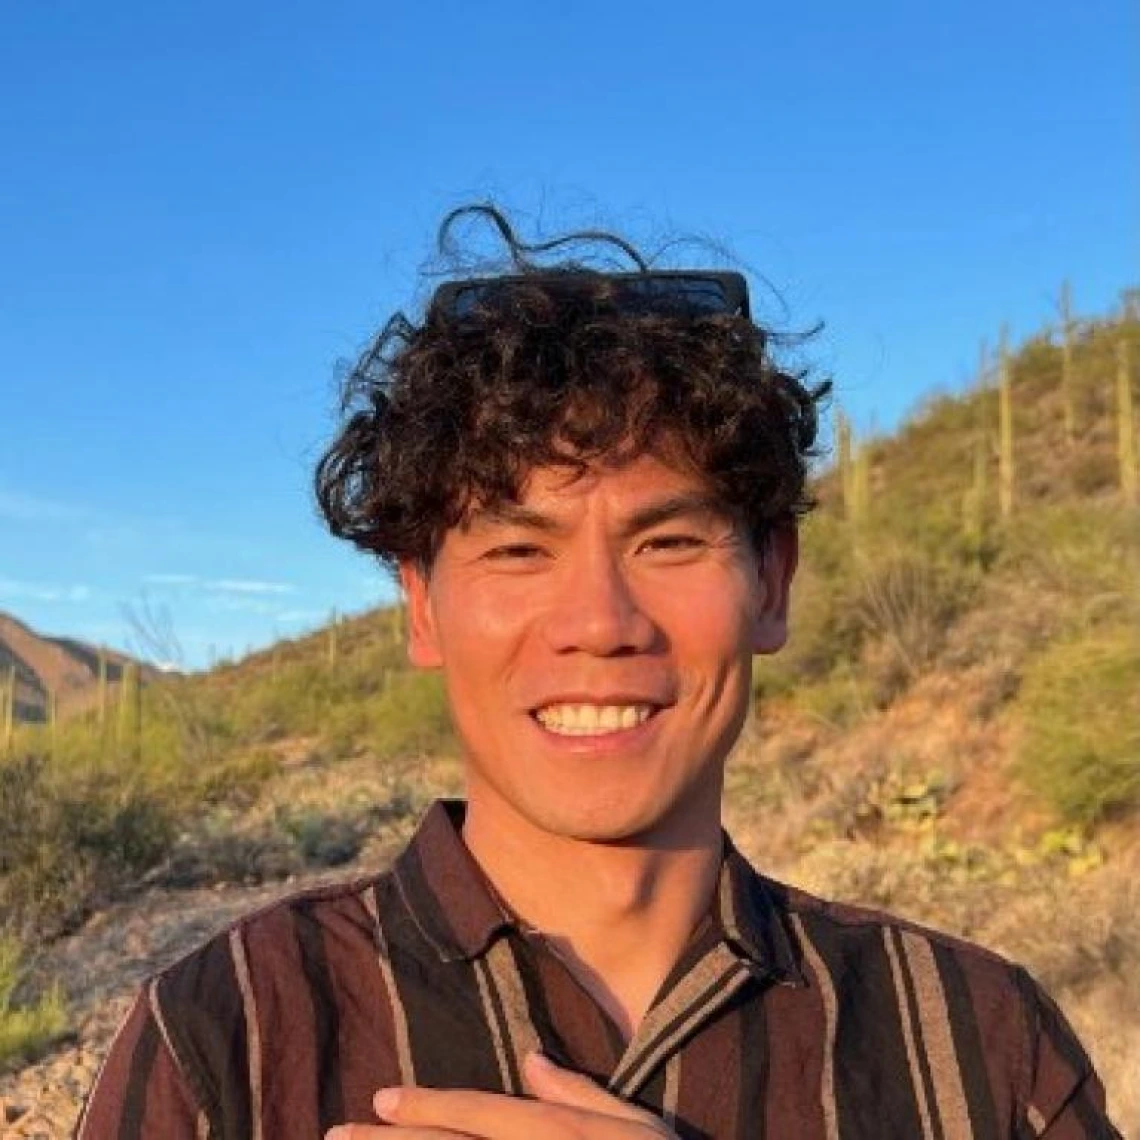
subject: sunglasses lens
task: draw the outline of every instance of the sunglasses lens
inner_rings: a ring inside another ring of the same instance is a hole
[[[635,314],[664,313],[682,313],[694,315],[728,314],[740,311],[741,301],[730,298],[724,282],[716,278],[695,275],[665,274],[645,274],[611,279],[615,286],[615,299],[621,310]],[[470,317],[482,305],[493,305],[514,287],[522,283],[516,277],[454,284],[437,293],[437,298],[454,318]]]
[[[716,280],[696,277],[680,277],[658,278],[649,276],[639,279],[631,279],[622,283],[622,293],[628,295],[634,309],[642,308],[646,311],[652,311],[656,308],[714,314],[728,312],[730,308],[722,283]]]

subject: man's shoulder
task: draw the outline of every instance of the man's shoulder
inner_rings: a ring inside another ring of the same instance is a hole
[[[1023,968],[997,951],[956,935],[882,908],[821,897],[796,886],[758,875],[759,883],[783,917],[804,956],[841,968],[869,955],[885,955],[888,962],[899,957],[936,966],[941,973],[964,972],[975,985],[1018,991],[1028,982]]]
[[[259,990],[288,986],[312,971],[307,967],[313,960],[324,961],[345,954],[374,955],[378,916],[391,889],[392,872],[385,871],[293,891],[231,922],[153,976],[151,984],[163,1007],[190,1006],[197,1008],[227,1000],[225,996],[256,984]]]

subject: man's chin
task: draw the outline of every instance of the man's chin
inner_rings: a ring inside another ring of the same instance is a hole
[[[531,815],[531,822],[547,834],[576,842],[613,846],[657,848],[669,845],[680,837],[686,822],[678,817],[677,805],[668,803],[636,805],[627,801],[620,803],[561,805],[535,810]]]

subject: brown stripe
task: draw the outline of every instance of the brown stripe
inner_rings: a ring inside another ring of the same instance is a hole
[[[609,1084],[610,1089],[626,1097],[632,1096],[661,1062],[679,1045],[698,1024],[726,1002],[751,976],[749,969],[722,944],[710,952],[692,972],[671,993],[665,1002],[647,1015]]]
[[[1031,1090],[1025,1099],[1036,1106],[1048,1123],[1047,1133],[1066,1131],[1058,1122],[1063,1121],[1081,1135],[1094,1135],[1103,1129],[1103,1092],[1085,1052],[1054,1000],[1037,985],[1022,968],[1015,970],[1015,979],[1026,1006],[1030,1025],[1035,1026],[1036,1062]]]
[[[716,943],[670,991],[661,1003],[650,1008],[632,1037],[609,1082],[611,1089],[624,1088],[628,1085],[628,1072],[635,1067],[643,1068],[642,1060],[657,1044],[662,1035],[668,1033],[673,1022],[687,1014],[702,993],[708,990],[731,969],[739,965],[739,959],[721,943]]]
[[[946,1000],[933,952],[928,940],[912,932],[903,932],[901,937],[907,963],[914,986],[925,1050],[930,1066],[937,1108],[946,1140],[973,1140],[974,1133],[972,1128]]]
[[[913,1088],[921,1120],[924,1140],[933,1140],[934,1135],[922,1072],[920,1068],[915,1036],[917,1028],[912,1022],[903,971],[894,939],[896,933],[889,925],[882,928],[882,935],[888,958],[895,989],[896,1002],[902,1027],[906,1054]]]
[[[1020,993],[1011,982],[1011,971],[1002,965],[980,961],[965,954],[958,954],[955,960],[960,968],[965,990],[965,1002],[974,1016],[976,1028],[973,1038],[981,1047],[975,1057],[985,1075],[985,1088],[991,1104],[989,1119],[994,1122],[995,1135],[1001,1123],[1020,1117],[1023,1101],[1032,1085],[1032,1050],[1027,1043],[1029,1030]],[[985,1118],[979,1118],[978,1131],[984,1136]],[[965,1039],[963,1052],[970,1045],[970,1039]],[[975,1081],[969,1087],[971,1091],[979,1082]],[[949,992],[949,981],[943,984]]]
[[[676,1052],[667,1060],[665,1068],[665,1084],[662,1107],[664,1124],[671,1128],[675,1127],[680,1085],[681,1071],[681,1052]]]
[[[213,1132],[245,1136],[251,1133],[245,1014],[227,938],[220,934],[157,977],[157,999],[166,1016],[166,1030],[199,1106],[208,1113]]]
[[[100,1111],[98,1121],[94,1117],[92,1109],[101,1102],[101,1090],[105,1083],[112,1090],[125,1085],[134,1048],[146,1020],[145,1000],[140,996],[135,1001],[116,1031],[86,1099],[76,1129],[77,1140],[86,1140],[88,1127],[118,1128],[118,1122],[112,1124],[105,1119],[106,1111]]]
[[[369,912],[368,899],[375,884],[369,884],[331,903],[322,917],[325,925],[328,964],[338,1009],[339,1053],[346,1119],[372,1119],[372,1098],[377,1088],[401,1083],[396,1056],[394,1025],[391,1006],[377,962],[373,920]]]
[[[983,1025],[966,966],[960,958],[958,950],[945,942],[932,940],[930,944],[945,1001],[961,1072],[972,1127],[979,1136],[997,1135],[1000,1131],[996,1104],[991,1082],[989,1057],[997,1051],[983,1045]],[[996,1009],[996,1002],[984,1007],[992,1011]],[[984,963],[990,973],[994,972],[991,963]],[[1002,1018],[1001,1010],[997,1009],[997,1018]],[[1009,1120],[1013,1108],[1004,1118]]]
[[[612,1021],[586,992],[564,963],[545,942],[526,941],[524,945],[528,952],[520,953],[518,960],[532,1018],[546,1054],[553,1059],[587,1074],[600,1083],[605,1083],[625,1049],[625,1041]]]
[[[263,1140],[263,1091],[262,1082],[263,1060],[257,1007],[252,987],[247,957],[239,928],[234,926],[229,933],[230,950],[245,1015],[250,1091],[251,1140]]]
[[[512,1069],[507,1057],[506,1028],[501,1012],[501,1002],[497,1001],[493,991],[493,983],[487,961],[478,959],[473,963],[485,1020],[490,1029],[502,1087],[505,1092],[516,1094],[521,1091],[517,1085],[516,1075],[518,1071],[517,1066]]]
[[[157,981],[153,980],[145,987],[144,994],[151,1016],[155,1022],[167,1050],[176,1063],[178,1063],[178,1056],[173,1047],[171,1041],[157,994]]]
[[[305,985],[297,982],[306,976],[291,905],[282,905],[267,911],[241,926],[242,947],[247,964],[249,985],[258,1019],[261,1050],[260,1092],[260,1126],[266,1136],[290,1133],[317,1136],[320,1132],[321,1047],[318,1041],[311,997]],[[241,984],[231,951],[229,955],[244,1020],[248,1019],[248,1010],[241,993]],[[248,1030],[235,1021],[235,1030],[241,1030],[248,1053]]]
[[[509,938],[499,937],[488,949],[485,960],[494,989],[502,1006],[505,1017],[508,1044],[515,1071],[521,1073],[523,1060],[526,1054],[540,1048],[539,1039],[531,1018],[524,986]]]
[[[151,1083],[160,1044],[160,1037],[152,1020],[146,1020],[132,1050],[130,1065],[122,1094],[122,1114],[115,1136],[120,1140],[145,1140],[144,1122],[147,1106],[147,1093]]]
[[[750,1115],[751,1128],[737,1129],[736,1115],[741,1077],[741,1010],[753,1006],[754,987],[744,987],[734,1000],[728,1004],[721,1015],[712,1018],[666,1062],[663,1084],[663,1100],[669,1084],[670,1069],[679,1057],[674,1129],[695,1137],[753,1137],[757,1114]],[[749,1000],[740,996],[748,989]],[[765,1140],[761,1134],[755,1140]]]
[[[182,1060],[173,1046],[165,1018],[158,995],[158,982],[156,978],[146,985],[144,994],[152,1019],[158,1030],[171,1064],[189,1088],[194,1089],[194,1083],[184,1069]]]
[[[839,1140],[838,1113],[835,1084],[835,1046],[838,1024],[838,1004],[833,981],[820,954],[808,936],[799,914],[791,914],[790,918],[795,928],[808,964],[819,985],[825,1018],[823,1063],[820,1084],[820,1101],[824,1119],[826,1140]]]
[[[406,1011],[396,983],[386,939],[381,925],[374,889],[362,892],[361,899],[372,920],[377,953],[377,959],[384,987],[392,1014],[396,1053],[401,1085],[416,1085],[415,1069],[412,1055]]]
[[[726,863],[722,868],[719,884],[719,891],[720,919],[726,933],[734,940],[741,941],[742,939],[735,907],[733,885]]]

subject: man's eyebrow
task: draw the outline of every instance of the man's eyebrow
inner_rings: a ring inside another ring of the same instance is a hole
[[[508,525],[548,533],[560,530],[560,524],[552,517],[518,503],[502,502],[492,506],[482,507],[471,512],[464,521],[463,528],[469,531],[481,526]]]
[[[634,512],[625,523],[622,530],[631,535],[684,517],[701,516],[708,519],[727,520],[731,518],[730,513],[715,495],[704,491],[692,491],[680,493],[649,505]]]

